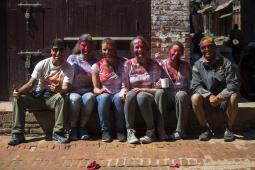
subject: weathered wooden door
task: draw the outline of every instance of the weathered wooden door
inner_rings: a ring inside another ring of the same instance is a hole
[[[93,37],[135,37],[139,35],[143,36],[148,42],[150,45],[151,14],[150,10],[151,8],[151,4],[150,0],[87,0],[85,1],[75,0],[69,2],[69,22],[73,24],[69,24],[69,37],[79,37],[81,34],[88,33]],[[130,58],[129,42],[117,42],[117,52],[119,56]],[[97,42],[97,48],[93,53],[98,56],[100,56],[99,47],[100,42]],[[71,48],[74,44],[69,43]]]
[[[7,47],[8,69],[8,91],[5,98],[1,98],[1,100],[12,100],[12,93],[13,89],[12,86],[15,85],[19,88],[23,85],[29,80],[35,65],[40,61],[50,56],[50,44],[53,38],[64,36],[65,31],[68,27],[64,24],[67,20],[67,7],[68,5],[64,3],[65,1],[50,0],[36,1],[31,0],[27,0],[27,2],[23,2],[23,4],[35,4],[39,3],[41,5],[38,7],[32,6],[29,11],[30,16],[28,20],[24,17],[27,12],[27,8],[17,6],[23,1],[15,0],[13,1],[7,1],[7,20],[6,24],[7,28]],[[25,67],[25,63],[27,60],[26,54],[23,55],[17,54],[21,52],[39,52],[42,54],[38,55],[32,54],[30,60],[30,67],[28,68]],[[6,92],[6,89],[3,91]],[[26,23],[28,22],[28,26]]]
[[[92,37],[134,37],[141,34],[150,44],[150,0],[36,0],[27,0],[27,4],[41,4],[40,7],[31,7],[28,28],[28,32],[26,24],[27,20],[25,18],[26,8],[17,6],[22,0],[3,0],[0,2],[1,12],[0,22],[5,24],[0,24],[0,34],[1,38],[0,43],[1,60],[0,65],[0,78],[2,82],[0,85],[0,101],[12,100],[13,84],[19,88],[29,80],[35,65],[40,61],[46,58],[50,57],[50,44],[52,40],[56,38],[73,37],[78,37],[84,33],[90,33]],[[129,42],[118,42],[118,55],[130,58]],[[40,52],[42,53],[38,56],[32,54],[30,60],[30,68],[25,68],[26,55],[18,55],[20,51],[27,52]],[[66,59],[70,54],[75,42],[67,42],[67,50]],[[99,41],[97,47],[93,53],[100,56],[99,47]]]

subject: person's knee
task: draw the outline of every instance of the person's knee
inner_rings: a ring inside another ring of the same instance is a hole
[[[81,99],[82,99],[80,95],[75,93],[71,93],[69,97],[69,101],[74,105],[78,103],[81,103]]]
[[[236,94],[232,94],[229,99],[228,102],[229,102],[233,105],[238,105],[238,98]]]
[[[95,101],[95,95],[93,93],[89,92],[90,93],[85,93],[82,97],[82,101],[84,102],[91,101]]]
[[[181,101],[188,101],[189,99],[189,95],[184,91],[180,91],[176,93],[175,98],[176,100]]]
[[[136,93],[132,92],[128,92],[126,95],[126,100],[129,101],[134,100],[136,96]]]
[[[142,93],[142,92],[138,94],[137,97],[137,101],[140,106],[147,106],[147,108],[150,103],[151,105],[149,98],[149,97],[146,93]]]
[[[202,104],[203,102],[203,98],[200,94],[196,93],[192,95],[191,100],[192,104],[195,105]]]
[[[163,97],[165,95],[165,91],[162,89],[158,89],[155,94],[155,99],[156,101],[160,99],[159,98]]]

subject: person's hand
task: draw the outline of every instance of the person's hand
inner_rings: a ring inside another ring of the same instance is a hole
[[[214,107],[218,106],[219,104],[219,102],[216,96],[212,95],[209,97],[210,104]]]
[[[156,85],[158,89],[162,88],[161,85],[161,80],[160,78],[158,82],[156,82]]]
[[[220,92],[216,97],[219,102],[224,102],[225,100],[225,98]]]
[[[135,93],[138,93],[143,91],[139,88],[133,88],[131,91]]]
[[[62,89],[60,85],[58,84],[56,84],[52,83],[50,88],[52,92],[57,93],[61,93]]]
[[[127,90],[126,89],[122,89],[119,94],[119,97],[124,101],[125,101],[125,97],[127,93]]]
[[[19,99],[20,94],[18,89],[17,89],[15,85],[13,85],[14,91],[13,92],[13,96],[15,99]]]
[[[104,93],[108,93],[108,91],[104,88],[100,89],[99,92],[100,94]]]

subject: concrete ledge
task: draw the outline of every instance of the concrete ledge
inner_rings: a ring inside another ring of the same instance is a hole
[[[54,125],[54,111],[27,111],[26,116],[25,133],[30,134],[47,134],[52,133],[52,129]],[[235,132],[248,131],[255,128],[255,102],[245,102],[239,103],[239,111],[235,122],[233,127]],[[12,124],[12,115],[11,102],[0,102],[0,134],[11,134]],[[222,112],[214,112],[210,114],[206,114],[206,119],[214,133],[223,133],[226,127],[227,117],[226,113]],[[90,119],[86,126],[89,134],[101,134],[99,118],[98,114],[95,110],[92,114]],[[198,133],[202,130],[194,114],[192,109],[190,109],[189,114],[187,129],[187,133]],[[176,126],[176,121],[175,110],[171,110],[167,112],[165,120],[165,128],[168,133],[170,133],[175,130]],[[135,128],[138,133],[144,133],[146,130],[146,125],[142,116],[140,112],[137,112],[135,119]],[[115,115],[112,111],[110,115],[111,131],[113,135],[116,128],[115,121]],[[69,118],[67,118],[65,125],[66,130],[69,130],[70,126]],[[8,106],[3,109],[2,105],[3,106]]]

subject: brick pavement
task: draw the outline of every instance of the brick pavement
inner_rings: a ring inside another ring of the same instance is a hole
[[[31,137],[27,137],[27,143],[14,146],[8,146],[7,143],[11,136],[0,136],[0,169],[77,169],[84,168],[90,163],[95,160],[101,165],[101,170],[106,169],[108,170],[113,169],[127,170],[132,169],[145,170],[149,169],[156,170],[168,170],[177,169],[167,166],[170,164],[177,163],[181,165],[179,169],[255,169],[255,137],[252,132],[236,134],[236,140],[231,143],[227,143],[223,142],[222,137],[224,135],[215,135],[209,142],[202,142],[197,140],[197,136],[188,136],[186,139],[177,141],[171,140],[165,142],[157,141],[150,144],[140,144],[132,145],[127,142],[121,143],[115,139],[110,143],[105,143],[100,140],[100,136],[94,136],[90,141],[75,141],[65,144],[61,144],[55,141],[51,141],[50,136]]]

